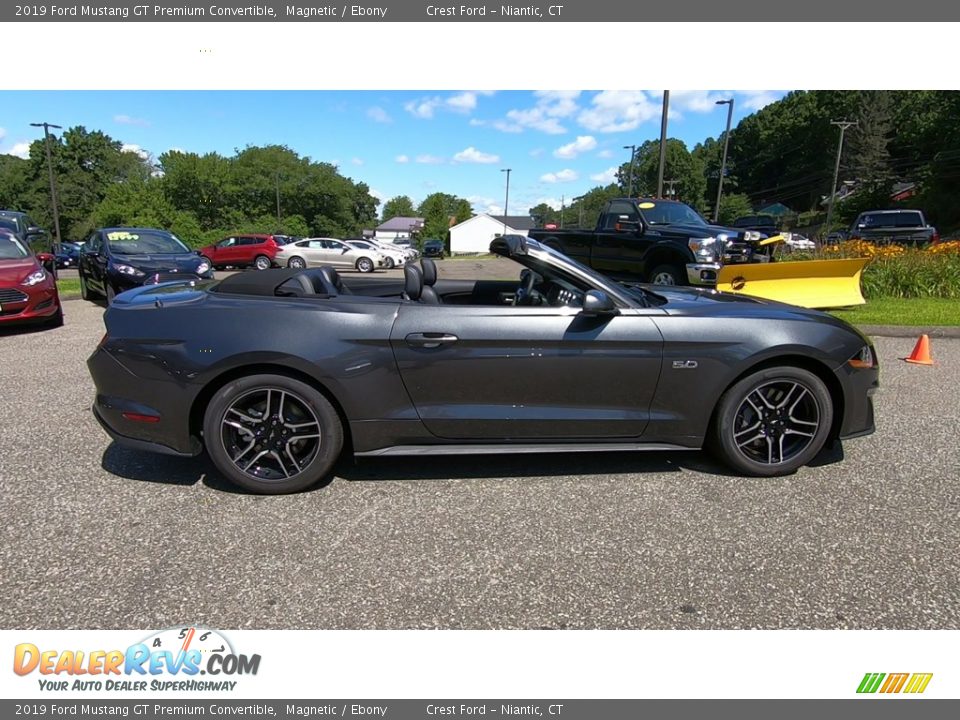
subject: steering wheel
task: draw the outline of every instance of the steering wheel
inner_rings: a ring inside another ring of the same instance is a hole
[[[538,282],[542,282],[542,278],[536,273],[528,269],[524,269],[520,275],[520,284],[515,292],[513,305],[521,306],[542,304],[543,297],[534,287]]]

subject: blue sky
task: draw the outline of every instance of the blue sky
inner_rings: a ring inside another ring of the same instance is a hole
[[[366,183],[381,200],[406,193],[416,202],[438,190],[470,199],[477,211],[503,212],[505,181],[501,168],[511,168],[509,214],[520,214],[541,201],[557,206],[597,185],[609,183],[612,170],[629,158],[622,146],[659,138],[661,91],[384,91],[6,91],[0,92],[0,153],[22,154],[38,133],[29,123],[42,120],[67,127],[79,125],[104,131],[133,150],[158,155],[173,148],[200,153],[215,151],[227,155],[247,145],[283,144],[312,159],[336,163],[344,175]],[[735,97],[734,122],[783,96],[787,91],[671,91],[669,135],[684,140],[689,147],[723,131],[727,107],[714,105],[717,99]]]

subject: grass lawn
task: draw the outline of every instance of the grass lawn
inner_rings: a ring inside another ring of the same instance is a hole
[[[60,296],[65,299],[80,296],[80,288],[79,279],[58,279],[57,284]]]
[[[960,326],[960,300],[935,298],[878,298],[868,300],[866,305],[840,310],[830,310],[831,313],[855,325],[899,325],[922,326]]]

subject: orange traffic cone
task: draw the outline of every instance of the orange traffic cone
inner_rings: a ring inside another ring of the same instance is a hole
[[[918,340],[912,353],[904,360],[910,363],[926,365],[932,365],[934,364],[930,354],[930,344],[928,334],[922,334]]]

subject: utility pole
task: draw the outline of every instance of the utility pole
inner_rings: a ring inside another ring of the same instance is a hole
[[[633,193],[634,163],[635,159],[636,145],[626,145],[622,147],[625,149],[630,149],[631,153],[629,166],[628,197],[632,197]]]
[[[857,122],[845,121],[831,121],[831,125],[840,126],[840,132],[832,184],[831,186],[826,223],[826,233],[829,234],[831,225],[840,165],[845,131],[851,127],[857,126]]]
[[[281,229],[281,220],[280,197],[280,173],[276,172],[275,176],[276,182],[276,200],[277,222],[277,231],[279,232]]]
[[[727,100],[716,101],[717,105],[728,104],[728,109],[726,127],[724,135],[724,142],[722,158],[722,162],[718,179],[718,187],[716,204],[713,216],[713,223],[718,223],[719,211],[722,193],[722,187],[724,178],[727,159],[728,146],[732,116],[734,105],[734,97]]]
[[[563,194],[561,197],[561,204],[560,225],[560,229],[563,229],[564,225],[564,217],[565,201],[565,197]]]
[[[662,197],[663,191],[663,184],[666,148],[666,143],[669,103],[669,90],[664,90],[662,109],[661,132],[658,176],[657,197]]]
[[[44,127],[44,142],[48,168],[51,196],[56,242],[58,243],[62,242],[60,226],[56,183],[49,138],[49,128],[60,129],[63,127],[45,122],[41,123],[31,123],[31,127]]]
[[[506,188],[504,212],[503,222],[504,228],[503,234],[507,235],[507,221],[509,197],[509,188],[511,168],[505,168],[500,171],[506,173]]]

